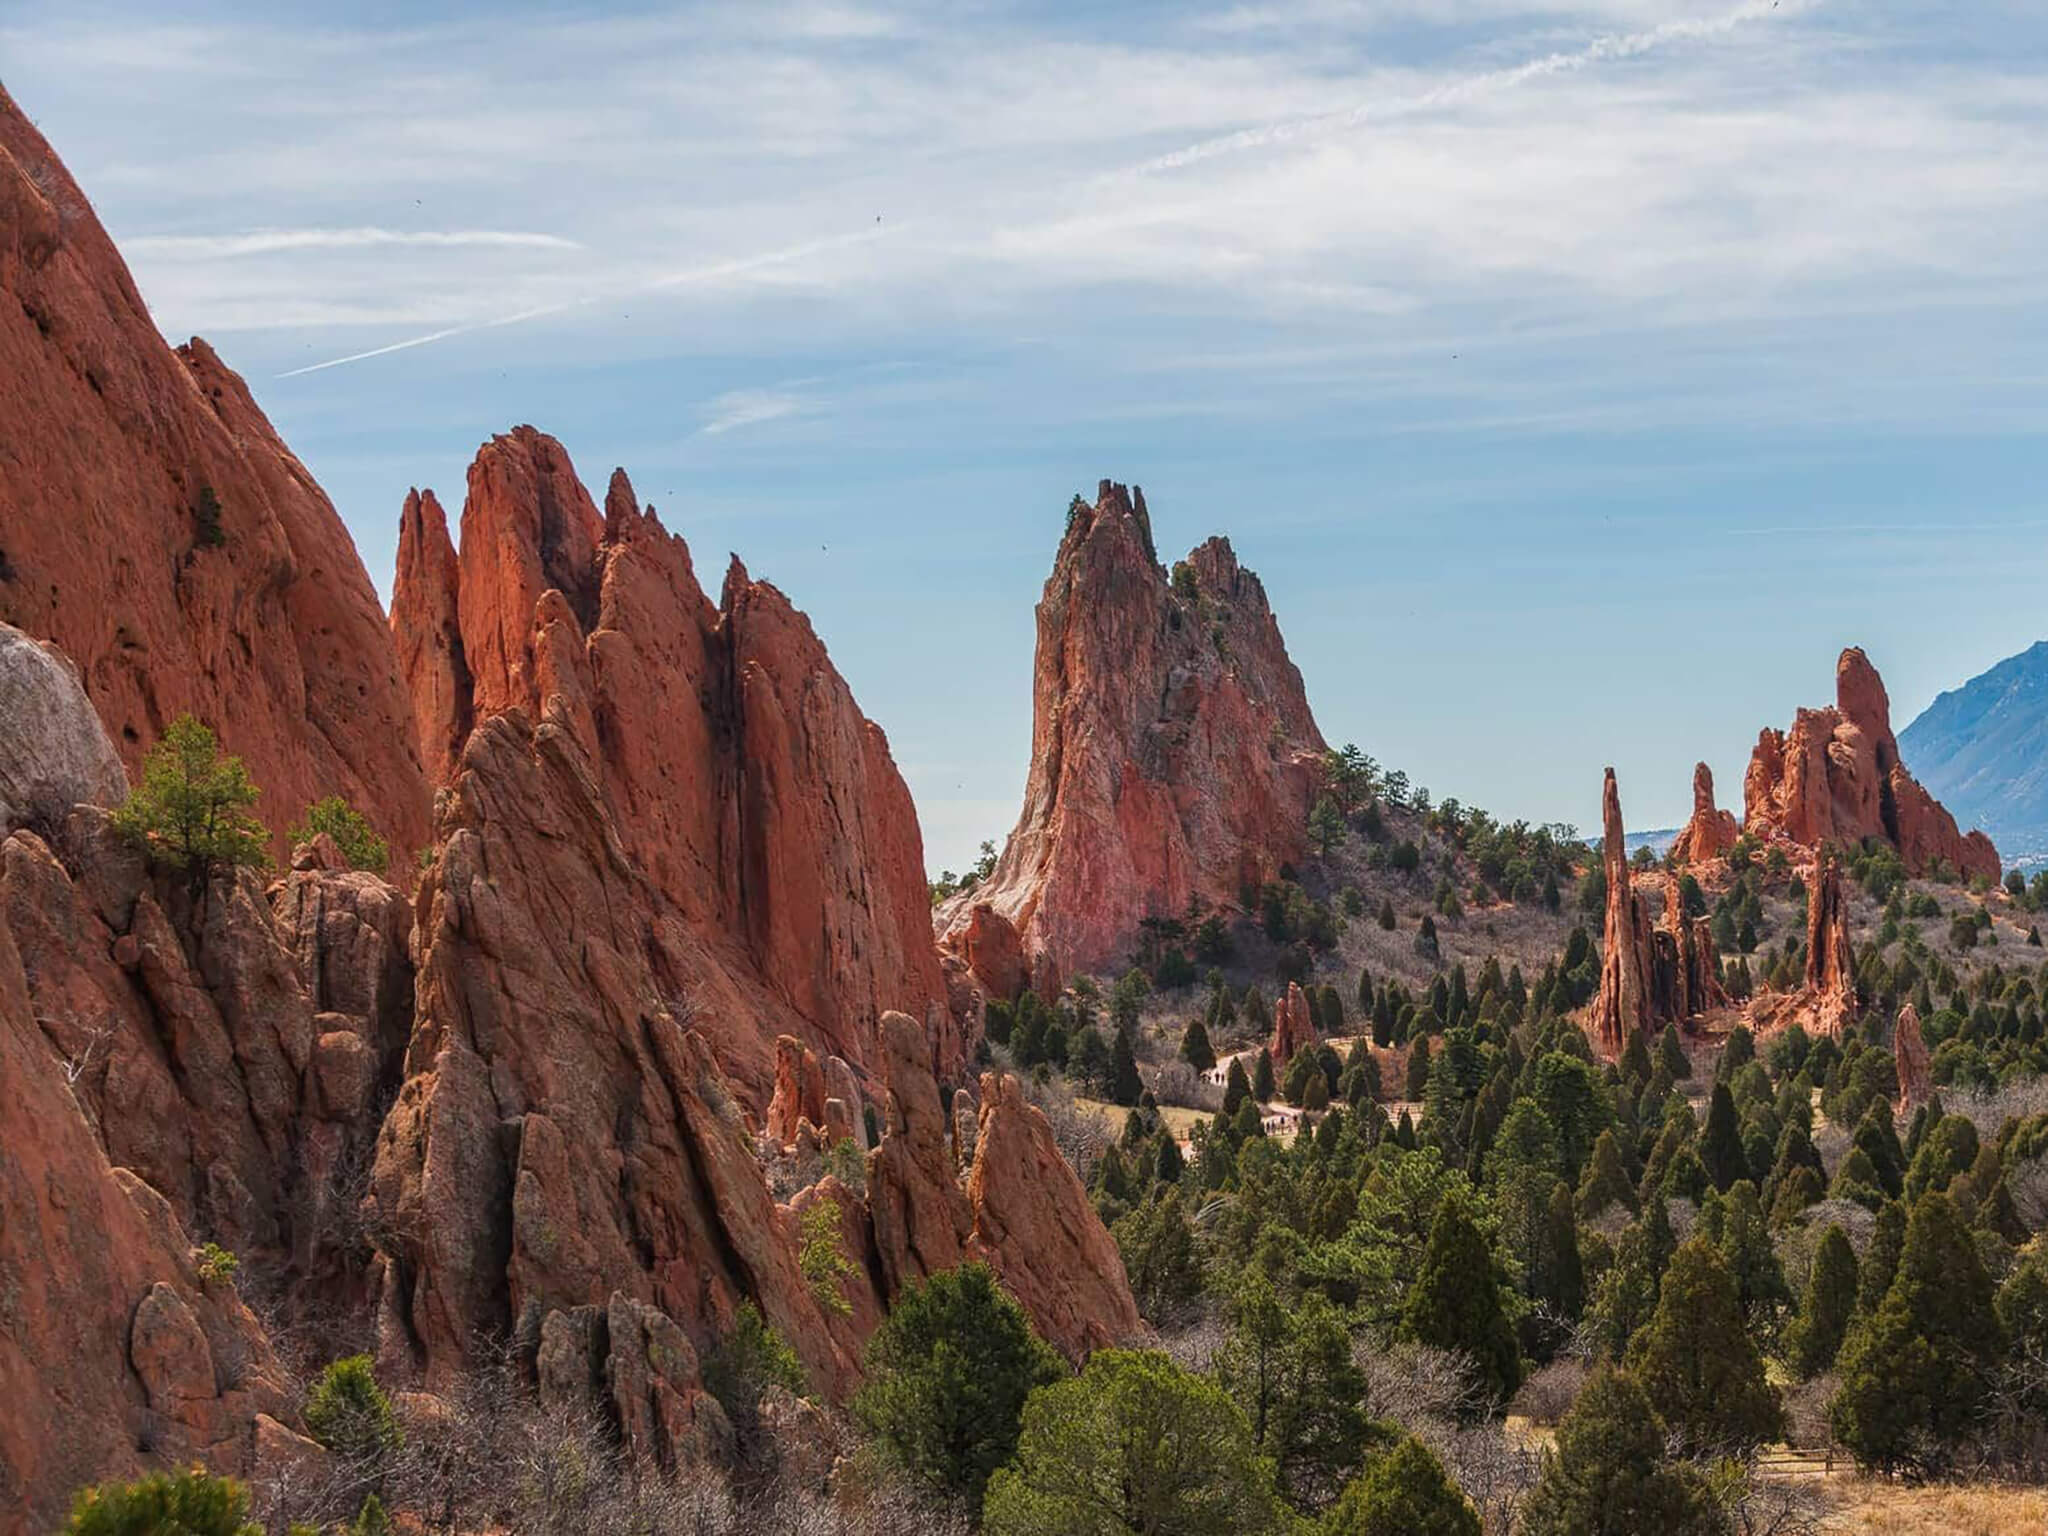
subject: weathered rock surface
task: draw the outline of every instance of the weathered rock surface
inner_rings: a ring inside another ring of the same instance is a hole
[[[981,1106],[968,1199],[973,1211],[972,1250],[993,1268],[1031,1316],[1039,1332],[1075,1361],[1096,1348],[1113,1346],[1138,1333],[1142,1324],[1116,1244],[1103,1226],[1074,1172],[1060,1155],[1045,1115],[1026,1101],[1014,1076],[985,1073],[981,1080]]]
[[[1603,866],[1606,884],[1600,984],[1587,1025],[1599,1050],[1617,1058],[1636,1035],[1655,1032],[1670,1023],[1686,1024],[1728,1000],[1719,980],[1719,962],[1706,920],[1685,915],[1674,883],[1667,887],[1664,925],[1654,926],[1629,868],[1616,777],[1609,767],[1603,788]]]
[[[1673,844],[1671,855],[1675,862],[1682,865],[1703,863],[1726,855],[1734,846],[1741,832],[1732,813],[1719,809],[1716,803],[1713,776],[1708,765],[1702,762],[1696,765],[1693,784],[1694,808],[1690,819]]]
[[[868,1162],[867,1179],[877,1265],[890,1299],[908,1284],[971,1259],[988,1263],[1011,1289],[1043,1335],[1073,1358],[1135,1334],[1141,1325],[1118,1250],[1058,1148],[1043,1113],[1026,1101],[1015,1078],[984,1073],[971,1150],[956,1143],[958,1112],[950,1113],[919,1052],[915,1022],[893,1014],[884,1020],[888,1076],[888,1131]],[[971,1151],[971,1174],[963,1191],[957,1164],[963,1151]]]
[[[817,1055],[793,1036],[783,1035],[776,1040],[775,1081],[766,1121],[766,1133],[780,1146],[796,1141],[798,1124],[807,1120],[814,1128],[825,1124],[825,1076]]]
[[[402,521],[392,620],[423,743],[438,783],[456,781],[463,745],[491,716],[514,710],[572,735],[589,767],[606,838],[641,875],[648,910],[692,931],[696,966],[718,969],[749,1003],[706,1034],[724,1067],[757,1110],[771,1093],[775,1037],[786,1033],[865,1068],[880,1012],[895,1007],[919,1017],[949,1002],[934,943],[916,815],[881,731],[863,716],[806,620],[779,591],[732,563],[717,607],[700,588],[688,550],[615,472],[601,518],[559,442],[526,426],[485,443],[471,466],[458,555],[431,492],[408,497]],[[958,1031],[937,1064],[950,1077],[966,1070]]]
[[[181,881],[153,880],[95,807],[78,807],[63,826],[60,853],[26,831],[0,845],[0,915],[27,967],[36,1020],[56,1057],[70,1066],[74,1092],[111,1158],[159,1189],[184,1226],[239,1252],[288,1252],[311,1267],[336,1201],[355,1198],[334,1181],[368,1152],[376,1085],[393,1081],[411,1007],[405,898],[369,874],[294,872],[268,894],[250,872],[196,894]],[[327,1036],[354,1035],[354,1046]]]
[[[1050,991],[1078,972],[1102,969],[1128,952],[1145,917],[1183,918],[1192,903],[1233,909],[1242,889],[1272,878],[1283,862],[1301,858],[1324,745],[1262,586],[1220,537],[1199,546],[1172,576],[1158,564],[1143,495],[1104,481],[1093,508],[1077,499],[1037,611],[1033,751],[1022,811],[991,877],[940,909],[936,920],[950,948],[963,946],[977,907],[986,905],[1016,928],[1034,987]],[[981,977],[995,996],[1010,974],[997,967]]]
[[[1925,874],[1938,862],[1968,875],[1997,880],[2002,869],[1996,848],[1982,832],[1961,833],[1951,815],[1905,770],[1890,723],[1888,695],[1878,674],[1860,648],[1843,651],[1837,666],[1837,702],[1832,708],[1799,710],[1789,733],[1767,728],[1760,736],[1745,779],[1746,830],[1766,839],[1779,838],[1815,851],[1831,841],[1851,850],[1871,836],[1896,847],[1911,873]]]
[[[0,837],[21,826],[54,827],[78,803],[115,806],[126,796],[126,780],[121,763],[70,662],[54,644],[37,641],[14,627],[0,623]]]
[[[381,1130],[372,1185],[383,1289],[381,1360],[396,1380],[418,1376],[433,1390],[464,1368],[475,1340],[553,1311],[607,1304],[614,1292],[661,1309],[704,1349],[730,1326],[740,1301],[751,1298],[797,1350],[816,1389],[840,1396],[851,1382],[857,1342],[839,1320],[823,1316],[801,1280],[790,1218],[771,1198],[736,1096],[714,1059],[711,1036],[751,1028],[772,1006],[759,989],[745,993],[620,845],[596,768],[557,694],[537,727],[518,709],[484,717],[468,739],[458,775],[439,798],[441,854],[417,893],[419,977],[403,1087]]]
[[[258,410],[242,381],[198,339],[174,353],[164,344],[124,264],[75,183],[15,102],[0,91],[0,358],[9,445],[0,466],[0,620],[62,647],[131,772],[165,725],[187,711],[211,726],[263,789],[262,816],[281,832],[311,800],[339,792],[362,809],[403,855],[423,842],[428,808],[408,701],[376,594],[335,510]]]
[[[1917,1012],[1909,1000],[1901,1006],[1894,1030],[1894,1054],[1901,1108],[1909,1110],[1926,1103],[1932,1095],[1931,1063]]]
[[[1808,901],[1806,984],[1815,1001],[1819,1031],[1839,1038],[1855,1015],[1857,1003],[1855,971],[1849,936],[1847,898],[1839,860],[1829,851],[1824,851],[1816,863]]]
[[[1317,1030],[1307,998],[1298,983],[1290,982],[1286,993],[1275,1002],[1275,1026],[1267,1049],[1276,1069],[1283,1069],[1299,1050],[1312,1046],[1317,1040]]]
[[[1030,967],[1015,925],[983,900],[969,905],[965,922],[958,931],[959,952],[966,965],[991,998],[1014,1000],[1030,985]]]
[[[8,1407],[0,1416],[0,1536],[26,1536],[57,1528],[75,1489],[89,1482],[202,1459],[230,1473],[246,1471],[254,1454],[256,1416],[292,1417],[286,1390],[262,1330],[230,1289],[204,1286],[193,1267],[191,1239],[168,1203],[132,1171],[111,1165],[64,1062],[38,1024],[36,1003],[8,925],[0,923],[0,1204],[0,1388]]]

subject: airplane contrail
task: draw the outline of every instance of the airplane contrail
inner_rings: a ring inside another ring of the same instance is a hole
[[[1781,10],[1780,0],[1749,0],[1715,17],[1668,22],[1640,32],[1602,35],[1577,51],[1552,53],[1508,68],[1472,75],[1402,100],[1361,104],[1341,111],[1265,124],[1209,138],[1094,179],[1098,181],[1155,175],[1211,159],[1308,138],[1331,136],[1373,121],[1407,116],[1509,90],[1534,79],[1575,72],[1606,62],[1637,57],[1667,45],[1721,36],[1749,22],[1768,19]],[[498,317],[454,325],[356,353],[298,367],[276,375],[280,379],[298,377],[466,335],[560,313],[611,298],[621,298],[745,273],[899,235],[916,221],[818,239],[746,257],[735,258]],[[1782,0],[1786,16],[1815,7],[1824,0]]]
[[[1362,104],[1339,111],[1261,125],[1210,138],[1128,167],[1121,175],[1151,175],[1225,155],[1244,152],[1301,139],[1334,135],[1376,119],[1406,116],[1491,95],[1540,78],[1579,71],[1601,63],[1640,56],[1671,43],[1697,41],[1726,34],[1749,22],[1766,19],[1781,8],[1776,0],[1750,0],[1716,17],[1668,22],[1637,33],[1603,35],[1577,51],[1552,53],[1508,68],[1472,75],[1402,100]],[[1810,8],[1800,0],[1792,0],[1792,12]]]

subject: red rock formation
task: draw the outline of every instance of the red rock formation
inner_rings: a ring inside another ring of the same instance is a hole
[[[1825,850],[1816,863],[1812,885],[1809,891],[1806,966],[1806,985],[1816,1000],[1819,1031],[1838,1038],[1853,1019],[1857,1003],[1855,972],[1848,933],[1847,900],[1839,860]]]
[[[959,954],[991,999],[1015,1000],[1029,985],[1030,968],[1015,926],[986,902],[978,901],[968,906],[966,920],[958,931]]]
[[[817,1056],[793,1036],[783,1035],[776,1040],[775,1081],[766,1121],[766,1133],[779,1145],[787,1146],[796,1140],[798,1124],[807,1120],[814,1128],[825,1125],[825,1075]]]
[[[1315,1021],[1307,999],[1298,983],[1290,982],[1287,991],[1275,1004],[1275,1019],[1273,1033],[1267,1049],[1276,1069],[1284,1069],[1299,1050],[1313,1046],[1318,1037]]]
[[[293,1417],[286,1385],[260,1328],[230,1287],[203,1284],[194,1267],[193,1239],[168,1202],[134,1172],[111,1164],[95,1128],[111,1118],[87,1084],[106,1068],[57,1048],[49,1033],[84,1021],[38,1018],[56,999],[32,990],[8,922],[0,921],[0,1214],[0,1272],[5,1324],[0,1330],[0,1390],[8,1406],[0,1416],[0,1536],[55,1530],[78,1486],[107,1478],[202,1459],[225,1471],[247,1473],[256,1457],[259,1416]],[[9,867],[45,859],[48,852],[25,832],[4,845]]]
[[[1588,1029],[1596,1043],[1608,1056],[1619,1057],[1633,1037],[1651,1029],[1650,972],[1654,947],[1649,919],[1633,887],[1626,850],[1625,835],[1614,769],[1606,769],[1603,794],[1603,863],[1606,887],[1600,983]]]
[[[1035,986],[1050,991],[1078,972],[1101,969],[1128,952],[1145,916],[1183,918],[1192,903],[1225,908],[1307,850],[1306,827],[1324,746],[1261,585],[1219,537],[1197,548],[1171,578],[1156,560],[1144,497],[1105,480],[1093,508],[1076,500],[1037,614],[1033,752],[1022,812],[991,877],[941,909],[937,920],[951,947],[961,945],[974,908],[985,903],[1017,929]]]
[[[1932,1095],[1930,1056],[1924,1041],[1917,1012],[1910,1001],[1901,1006],[1895,1027],[1894,1040],[1895,1066],[1902,1110],[1910,1110],[1927,1102]]]
[[[609,1304],[614,1292],[660,1309],[707,1349],[749,1298],[796,1349],[815,1389],[841,1397],[853,1381],[859,1342],[842,1319],[822,1313],[800,1277],[792,1218],[771,1198],[734,1091],[714,1061],[711,1038],[773,1014],[759,983],[750,991],[705,953],[701,936],[623,852],[594,762],[553,694],[550,719],[536,727],[517,709],[483,718],[467,740],[459,774],[439,798],[441,853],[417,894],[419,974],[404,1085],[381,1131],[371,1193],[382,1286],[380,1358],[395,1380],[416,1376],[438,1388],[463,1370],[475,1340],[556,1311]]]
[[[1702,863],[1726,855],[1738,839],[1739,829],[1732,813],[1721,810],[1716,805],[1712,773],[1707,763],[1696,764],[1693,784],[1694,806],[1691,818],[1674,843],[1671,851],[1673,860],[1681,865]]]
[[[601,519],[559,442],[525,426],[484,444],[471,468],[458,556],[430,492],[409,497],[403,518],[392,622],[429,757],[443,784],[458,772],[463,743],[490,717],[514,709],[571,734],[590,768],[608,841],[643,874],[656,907],[693,931],[700,964],[716,966],[751,1005],[707,1034],[723,1065],[757,1107],[769,1096],[774,1038],[783,1032],[865,1067],[879,1013],[894,1006],[920,1016],[949,1002],[934,943],[915,811],[880,730],[862,716],[807,621],[779,591],[732,564],[717,608],[698,585],[687,546],[638,504],[623,472],[614,473]],[[963,1072],[973,1040],[948,1030],[937,1065],[950,1077]]]
[[[1728,1001],[1719,979],[1719,964],[1707,921],[1685,916],[1675,883],[1667,885],[1665,924],[1654,927],[1630,872],[1616,778],[1611,768],[1606,771],[1603,795],[1603,855],[1606,889],[1600,985],[1587,1026],[1599,1049],[1617,1058],[1636,1035],[1652,1032],[1669,1023],[1685,1024]]]
[[[981,1107],[967,1197],[974,1213],[972,1250],[987,1261],[1028,1312],[1039,1332],[1075,1361],[1093,1349],[1114,1346],[1140,1332],[1142,1324],[1116,1244],[1101,1223],[1073,1171],[1060,1155],[1045,1115],[1025,1100],[1016,1077],[987,1073],[981,1078]]]
[[[198,339],[174,353],[164,344],[127,270],[75,183],[14,102],[0,91],[0,371],[7,384],[7,451],[0,455],[0,620],[58,644],[76,662],[90,696],[131,772],[167,722],[189,711],[211,726],[264,790],[260,814],[281,833],[312,799],[339,792],[366,813],[404,858],[425,839],[428,805],[407,701],[377,597],[336,512],[256,407],[243,383]]]
[[[1766,729],[1760,736],[1745,779],[1746,830],[1766,839],[1777,837],[1816,851],[1831,842],[1854,849],[1866,838],[1878,837],[1897,848],[1911,873],[1923,874],[1939,861],[1965,874],[1997,881],[2002,867],[1995,847],[1982,832],[1960,833],[1952,816],[1904,769],[1890,722],[1888,697],[1879,675],[1859,648],[1844,650],[1837,666],[1837,702],[1833,708],[1800,710],[1789,733]]]

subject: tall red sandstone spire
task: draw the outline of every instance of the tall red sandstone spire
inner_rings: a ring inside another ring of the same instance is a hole
[[[1696,764],[1693,783],[1694,806],[1691,818],[1674,843],[1670,854],[1677,864],[1696,864],[1726,855],[1739,838],[1739,828],[1732,813],[1719,809],[1716,803],[1712,771],[1705,762]]]
[[[75,182],[11,98],[0,90],[0,370],[6,383],[5,448],[0,451],[0,620],[58,644],[76,664],[94,704],[131,772],[167,723],[187,711],[211,726],[264,792],[259,813],[280,835],[311,800],[340,793],[369,815],[404,861],[425,841],[429,808],[407,700],[377,596],[332,505],[264,418],[243,382],[199,339],[174,352],[164,344],[124,264]]]
[[[1192,901],[1223,908],[1307,850],[1306,825],[1324,745],[1261,583],[1239,564],[1227,540],[1212,537],[1169,573],[1158,563],[1143,493],[1104,480],[1092,506],[1076,498],[1037,613],[1033,749],[1023,808],[991,878],[938,914],[941,930],[956,944],[972,921],[1005,920],[1017,930],[1035,985],[1046,986],[1122,958],[1146,916],[1182,917]]]
[[[1633,1038],[1669,1023],[1685,1024],[1728,1001],[1719,979],[1719,964],[1707,919],[1685,914],[1676,882],[1666,881],[1664,924],[1654,925],[1634,884],[1627,857],[1623,822],[1614,770],[1607,769],[1603,789],[1603,864],[1606,882],[1601,981],[1587,1026],[1597,1046],[1609,1056],[1620,1056]]]
[[[718,606],[700,588],[688,547],[639,504],[622,470],[613,475],[601,517],[561,444],[529,426],[484,443],[469,472],[459,554],[431,491],[409,495],[403,512],[392,625],[435,780],[451,786],[463,771],[466,744],[483,722],[505,713],[566,734],[596,786],[608,837],[642,877],[650,909],[680,924],[700,951],[677,986],[692,992],[715,973],[722,1007],[745,1001],[710,1038],[722,1064],[759,1103],[769,1096],[776,1036],[786,1033],[861,1067],[873,1058],[875,1020],[890,1007],[938,1023],[936,1066],[950,1078],[964,1071],[969,1040],[948,1018],[948,995],[932,935],[916,813],[880,729],[864,717],[804,616],[777,590],[732,561]]]

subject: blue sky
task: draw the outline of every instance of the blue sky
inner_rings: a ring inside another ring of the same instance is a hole
[[[95,199],[167,334],[212,339],[333,497],[385,589],[405,489],[432,484],[453,504],[478,441],[523,420],[561,436],[590,484],[623,463],[714,584],[731,549],[808,611],[913,785],[933,866],[960,864],[1013,821],[1028,752],[1032,611],[1072,494],[1107,476],[1144,485],[1164,553],[1224,530],[1265,581],[1325,732],[1496,813],[1596,823],[1600,767],[1617,765],[1632,826],[1682,819],[1694,760],[1710,760],[1731,804],[1757,729],[1829,697],[1837,648],[1864,643],[1889,681],[1900,726],[1936,693],[2042,636],[2048,401],[2048,25],[2036,3],[1755,0],[1302,0],[1298,3],[565,5],[180,5],[0,0],[0,75]]]

